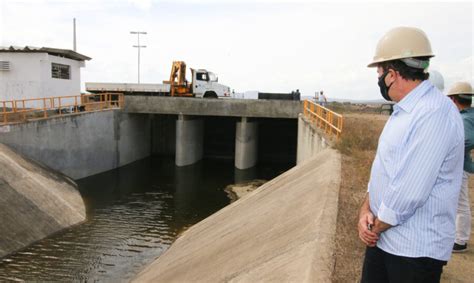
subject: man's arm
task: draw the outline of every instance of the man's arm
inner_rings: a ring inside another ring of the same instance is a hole
[[[372,230],[375,233],[379,235],[383,232],[387,230],[392,227],[391,225],[386,223],[382,221],[378,218],[377,217],[374,221],[374,224]]]
[[[379,237],[374,231],[369,230],[369,224],[370,226],[374,225],[374,216],[370,209],[369,194],[367,193],[366,197],[360,209],[359,216],[358,229],[359,233],[359,237],[367,246],[374,247]]]

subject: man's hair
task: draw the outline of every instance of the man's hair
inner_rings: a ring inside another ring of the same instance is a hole
[[[401,60],[391,60],[393,61],[380,62],[378,66],[382,67],[383,71],[385,72],[392,69],[398,72],[401,76],[403,78],[407,80],[413,80],[411,81],[419,80],[423,81],[429,79],[429,74],[422,69],[410,67]],[[417,57],[416,59],[427,61],[429,60],[429,57]]]
[[[464,98],[459,96],[460,95],[454,95],[453,97],[455,98],[458,103],[464,106],[470,106],[472,103],[472,97],[468,98]]]

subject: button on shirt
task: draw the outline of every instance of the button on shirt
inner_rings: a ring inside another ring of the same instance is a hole
[[[393,226],[381,234],[377,244],[379,248],[391,254],[408,257],[427,257],[446,261],[450,258],[455,234],[455,219],[462,176],[464,155],[464,131],[461,116],[453,103],[428,81],[423,81],[398,103],[394,105],[394,112],[388,120],[380,137],[376,155],[372,167],[368,187],[371,212],[382,221]]]

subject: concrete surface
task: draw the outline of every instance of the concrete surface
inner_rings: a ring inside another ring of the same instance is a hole
[[[197,119],[193,117],[183,115],[179,115],[178,119],[176,122],[176,147],[175,164],[180,167],[183,166],[191,165],[197,162],[202,159],[203,155],[203,126],[204,124],[202,119]]]
[[[298,118],[298,127],[297,150],[297,164],[300,164],[305,161],[311,158],[317,154],[321,151],[328,147],[327,141],[320,132],[319,129],[316,129],[315,126],[310,123],[304,118],[303,114],[300,114]]]
[[[129,95],[125,97],[125,112],[132,113],[167,114],[176,114],[210,116],[256,117],[279,118],[297,118],[302,109],[302,101],[278,100],[255,100],[233,99],[207,99],[191,98],[169,97],[147,96],[133,96]]]
[[[0,257],[4,256],[71,225],[77,224],[86,220],[86,211],[83,201],[75,183],[66,177],[39,164],[23,158],[4,145],[0,143],[0,221],[1,225],[0,242]]]
[[[327,148],[313,158],[293,168],[237,201],[190,228],[171,246],[169,250],[144,270],[134,279],[138,282],[329,282],[334,265],[333,249],[336,223],[341,164],[339,152]]]
[[[0,126],[0,141],[14,149],[22,155],[42,163],[74,179],[78,179],[110,170],[149,156],[151,152],[151,123],[148,115],[130,114],[115,110],[104,111],[57,117],[20,124]]]
[[[234,162],[236,168],[243,170],[253,167],[257,164],[258,148],[257,149],[258,141],[258,125],[256,121],[250,122],[244,117],[241,121],[236,123],[235,153],[235,157]]]

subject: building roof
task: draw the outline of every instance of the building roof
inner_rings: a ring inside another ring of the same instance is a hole
[[[36,47],[28,46],[22,47],[14,46],[4,47],[0,46],[0,53],[12,52],[25,53],[48,53],[48,54],[67,58],[79,61],[91,60],[91,58],[76,52],[72,50],[66,49],[61,49],[45,47]]]

